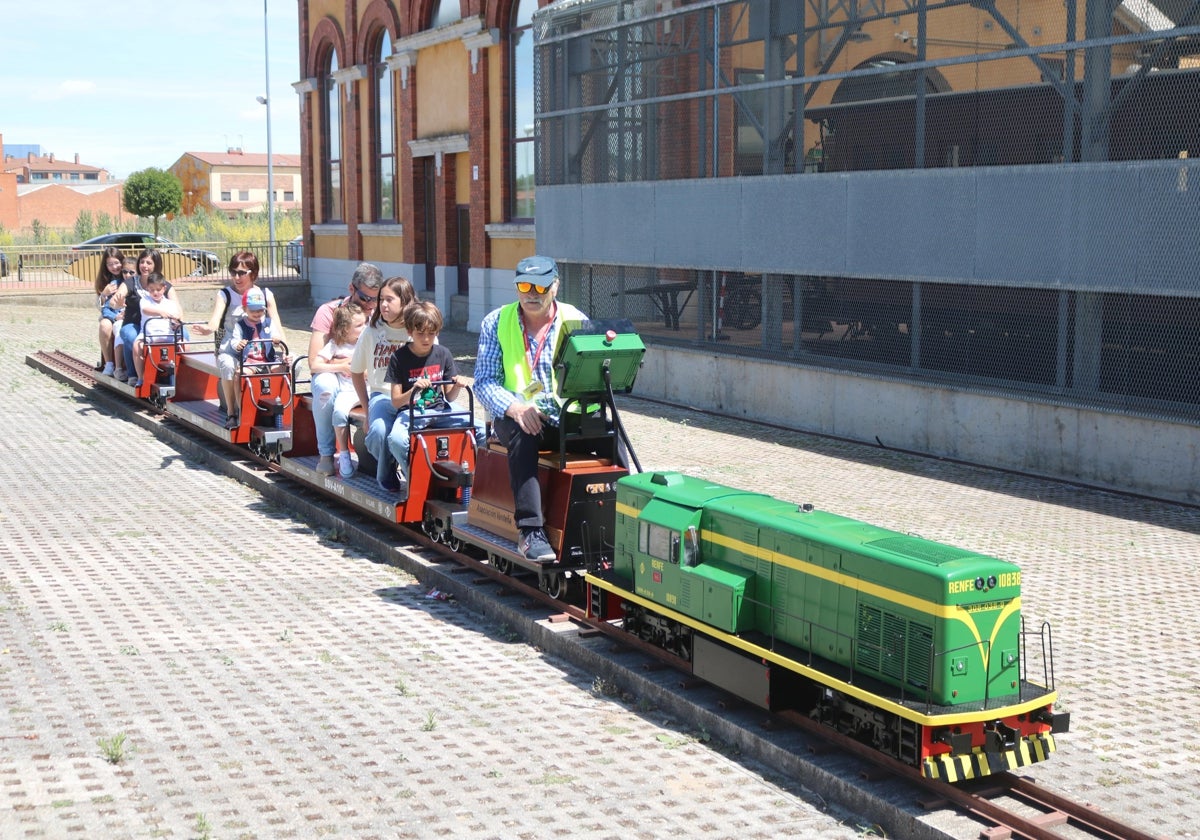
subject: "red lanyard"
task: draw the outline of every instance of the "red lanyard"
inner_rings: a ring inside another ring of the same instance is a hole
[[[522,316],[521,325],[523,336],[527,350],[531,372],[536,370],[538,360],[544,348],[555,319],[552,314],[551,320],[541,327],[535,337],[531,341]]]

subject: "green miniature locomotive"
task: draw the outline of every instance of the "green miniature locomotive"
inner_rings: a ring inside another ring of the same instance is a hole
[[[590,615],[607,620],[620,619],[622,629],[687,661],[694,675],[768,710],[795,710],[917,768],[925,775],[957,781],[1043,761],[1056,750],[1054,735],[1069,730],[1069,714],[1054,711],[1053,656],[1048,624],[1027,632],[1021,616],[1021,571],[1011,563],[772,498],[673,473],[640,473],[618,480],[611,566],[587,574]],[[1026,639],[1032,635],[1042,670],[1040,683],[1027,679]]]

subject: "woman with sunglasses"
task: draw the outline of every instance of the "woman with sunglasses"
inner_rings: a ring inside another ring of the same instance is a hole
[[[334,314],[336,310],[350,303],[356,303],[369,319],[375,314],[384,278],[381,270],[373,264],[361,263],[355,270],[350,281],[347,295],[324,303],[317,310],[310,325],[311,333],[308,355],[311,370],[313,360],[318,359],[322,350],[332,337]],[[325,371],[319,373],[314,371],[311,380],[312,406],[319,456],[317,471],[325,475],[334,475],[334,458],[337,438],[334,427],[334,399],[342,388],[336,372]],[[348,450],[353,468],[357,469],[357,457],[353,450]],[[347,359],[346,372],[350,372]]]
[[[534,561],[552,560],[556,555],[546,536],[537,467],[539,448],[557,448],[560,411],[553,361],[564,321],[587,321],[587,316],[575,307],[557,301],[558,269],[555,260],[537,255],[522,260],[517,266],[514,280],[519,300],[493,311],[482,321],[475,370],[475,395],[493,417],[493,432],[507,448],[510,480],[514,501],[514,519],[520,534],[518,548],[526,559]]]
[[[231,283],[217,291],[214,301],[214,306],[208,322],[193,326],[198,335],[215,335],[217,339],[217,365],[221,379],[226,428],[236,428],[239,424],[239,398],[238,379],[240,355],[232,346],[236,323],[243,317],[248,293],[256,284],[260,268],[259,260],[251,251],[240,251],[232,256],[228,265]],[[261,288],[266,300],[266,313],[274,327],[271,338],[287,343],[273,293],[269,289]]]

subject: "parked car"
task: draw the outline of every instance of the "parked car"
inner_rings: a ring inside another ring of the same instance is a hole
[[[194,274],[200,275],[213,273],[221,269],[222,263],[217,254],[211,251],[182,247],[162,237],[156,237],[152,233],[140,232],[115,232],[94,237],[73,247],[73,251],[98,251],[109,245],[113,245],[135,256],[144,248],[153,248],[165,253],[178,253],[190,258],[196,263],[197,268]]]
[[[294,270],[300,272],[303,259],[303,235],[298,235],[287,244],[285,250],[284,263],[286,267]]]

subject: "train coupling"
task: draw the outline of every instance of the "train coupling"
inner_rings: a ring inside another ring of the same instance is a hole
[[[964,732],[955,732],[949,729],[941,729],[933,734],[932,740],[937,743],[942,743],[950,746],[953,755],[962,755],[972,752],[972,737],[970,733]]]
[[[984,724],[985,752],[990,753],[1000,753],[1014,748],[1020,736],[1019,731],[1006,725],[1000,721]]]
[[[292,433],[290,429],[279,429],[272,426],[265,426],[257,425],[251,428],[251,440],[265,447],[277,447],[285,451],[291,448]]]
[[[1054,734],[1059,734],[1068,732],[1070,723],[1070,712],[1055,712],[1048,709],[1040,709],[1033,716],[1034,720],[1039,723],[1050,725],[1050,732]]]

